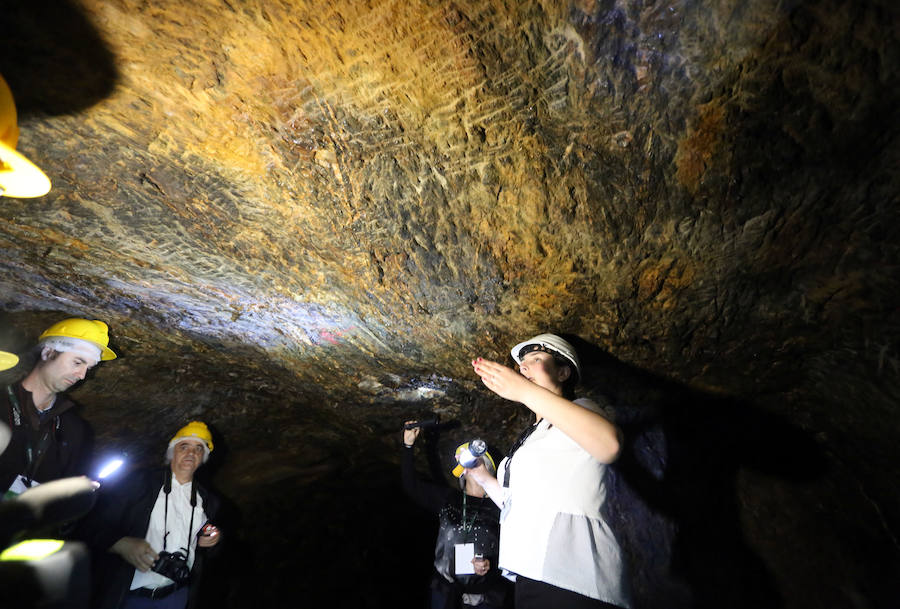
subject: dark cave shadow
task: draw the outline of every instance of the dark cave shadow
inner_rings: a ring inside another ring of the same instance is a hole
[[[214,560],[207,561],[198,596],[200,609],[258,607],[293,609],[299,606],[420,609],[427,606],[429,578],[433,559],[434,537],[420,533],[437,529],[432,515],[414,505],[401,489],[399,464],[382,460],[380,450],[366,451],[366,457],[340,455],[327,474],[308,479],[296,478],[254,488],[252,496],[241,497],[240,505],[214,485],[224,465],[236,457],[227,439],[215,425],[209,424],[215,448],[208,463],[196,473],[199,480],[217,493],[222,503],[217,523],[224,533],[220,551]],[[459,426],[455,421],[440,425],[443,430]]]
[[[755,608],[776,609],[784,605],[772,573],[748,544],[742,527],[737,483],[740,470],[746,469],[791,482],[811,481],[825,474],[825,458],[813,438],[795,426],[740,399],[712,395],[669,381],[618,361],[602,350],[576,337],[567,337],[576,347],[587,370],[585,386],[611,399],[625,441],[620,458],[614,466],[608,507],[611,523],[633,565],[631,576],[635,593],[635,608]]]
[[[402,490],[397,465],[373,460],[358,470],[340,468],[340,475],[324,477],[309,483],[284,481],[274,497],[271,489],[259,489],[239,530],[235,531],[223,554],[203,581],[200,608],[226,608],[263,607],[274,609],[321,606],[372,609],[391,606],[400,609],[420,609],[426,607],[429,577],[433,562],[434,536],[428,539],[419,531],[430,530],[431,518],[408,500]]]
[[[442,422],[435,426],[424,429],[422,435],[424,439],[422,444],[426,457],[429,472],[433,481],[447,481],[440,454],[440,443],[441,439],[447,432],[458,429],[462,426],[460,420],[452,420],[450,421]]]
[[[0,37],[0,72],[12,91],[20,119],[32,115],[58,115],[75,113],[93,105],[111,93],[118,78],[113,54],[84,13],[76,4],[68,0],[0,0],[0,11],[3,23],[3,33]]]
[[[218,473],[231,456],[230,443],[216,425],[207,422],[212,438],[214,448],[207,463],[196,472],[197,479],[218,497],[220,502],[219,511],[213,523],[222,531],[222,541],[216,555],[204,565],[204,575],[201,581],[198,595],[200,608],[227,607],[235,584],[243,578],[248,564],[256,564],[258,552],[254,544],[248,542],[241,533],[244,527],[244,515],[238,503],[218,488],[214,481],[218,478]]]

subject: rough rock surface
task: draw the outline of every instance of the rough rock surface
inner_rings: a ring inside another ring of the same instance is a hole
[[[395,448],[401,421],[432,412],[462,425],[437,439],[445,465],[454,444],[480,433],[503,452],[527,420],[526,413],[485,393],[467,363],[477,354],[501,359],[516,340],[546,329],[577,336],[590,372],[583,391],[605,401],[625,429],[629,443],[616,474],[615,520],[633,563],[636,607],[885,607],[899,604],[900,522],[898,298],[898,10],[889,0],[653,2],[636,0],[399,2],[251,0],[11,0],[4,3],[0,69],[16,96],[21,132],[19,148],[48,173],[54,189],[40,200],[0,199],[0,349],[23,350],[61,314],[107,320],[121,359],[105,364],[75,393],[104,450],[126,449],[136,462],[152,462],[173,430],[190,418],[205,418],[221,438],[216,482],[242,516],[226,567],[231,583],[208,595],[231,605],[297,606],[297,598],[339,600],[338,606],[414,605],[428,572],[430,524],[397,494]]]

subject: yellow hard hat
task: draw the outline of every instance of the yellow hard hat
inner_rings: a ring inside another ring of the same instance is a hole
[[[0,195],[20,198],[37,197],[46,194],[50,189],[50,180],[40,169],[15,150],[19,133],[16,110],[12,93],[4,79],[0,75]]]
[[[39,337],[39,342],[50,337],[67,337],[85,340],[94,344],[101,349],[101,360],[105,361],[114,359],[118,356],[108,347],[109,340],[107,324],[101,321],[78,318],[71,318],[55,323]]]
[[[0,371],[9,369],[15,366],[18,362],[19,358],[14,354],[4,351],[0,351]]]
[[[210,452],[213,450],[212,436],[206,424],[199,421],[192,421],[177,431],[170,441],[171,447],[178,439],[192,437],[202,440],[207,446]]]

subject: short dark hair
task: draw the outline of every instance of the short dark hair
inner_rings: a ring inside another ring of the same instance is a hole
[[[574,399],[575,387],[578,383],[579,380],[577,371],[571,361],[560,355],[554,355],[553,358],[557,367],[565,367],[569,369],[570,373],[567,379],[562,384],[563,396],[570,400]]]

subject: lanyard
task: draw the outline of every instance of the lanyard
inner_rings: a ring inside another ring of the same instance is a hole
[[[22,418],[21,408],[17,398],[14,393],[11,386],[7,384],[6,388],[9,398],[11,404],[13,409],[14,426],[18,427],[22,425],[21,417]]]
[[[477,517],[477,510],[475,510],[470,521],[466,522],[467,502],[467,493],[463,489],[463,497],[462,520],[462,529],[464,533],[468,533],[472,531],[475,521]]]
[[[515,442],[507,456],[507,458],[504,475],[503,487],[509,488],[511,466],[513,457],[516,452],[537,428],[540,423],[536,423],[524,431]]]
[[[54,425],[50,425],[44,431],[39,438],[36,451],[37,455],[35,459],[35,450],[32,444],[32,440],[31,433],[25,433],[25,445],[26,468],[23,476],[30,484],[49,446]],[[6,388],[12,408],[14,424],[17,428],[24,426],[22,419],[23,415],[21,406],[11,386],[7,384]],[[59,417],[55,417],[55,426],[58,431],[60,424]]]

